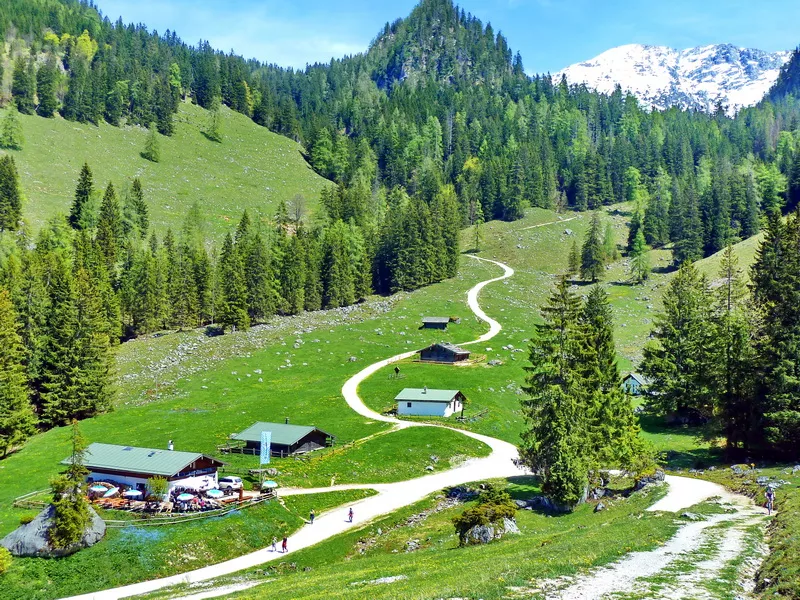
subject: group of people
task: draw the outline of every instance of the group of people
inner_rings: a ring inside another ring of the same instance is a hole
[[[281,547],[281,552],[285,554],[288,550],[288,539],[285,535],[282,540]],[[276,536],[273,536],[272,540],[271,549],[272,553],[277,551],[277,544],[278,540]],[[348,511],[348,522],[351,523],[353,522],[354,514],[353,508],[351,506]],[[309,520],[310,524],[313,524],[315,520],[315,512],[312,507],[309,514]]]

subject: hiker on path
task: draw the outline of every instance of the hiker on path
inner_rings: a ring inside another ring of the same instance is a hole
[[[315,515],[314,511],[315,510],[311,509],[310,514],[310,523],[312,524],[314,523]]]
[[[287,537],[283,537],[282,544],[282,553],[286,553],[288,551],[287,546],[288,546],[288,542]]]
[[[775,491],[772,486],[768,486],[766,492],[766,506],[768,510],[768,513],[770,516],[774,507]]]
[[[271,551],[274,552],[276,551],[277,539],[274,535],[272,539]]]
[[[351,507],[348,514],[349,522],[351,523],[353,522],[354,512],[352,507]]]

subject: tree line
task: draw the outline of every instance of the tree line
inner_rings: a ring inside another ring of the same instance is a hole
[[[685,263],[670,283],[663,297],[664,310],[651,334],[654,341],[645,348],[641,371],[650,379],[649,402],[659,411],[686,419],[707,420],[711,433],[726,437],[728,457],[733,460],[751,457],[794,458],[800,445],[800,398],[797,375],[800,362],[800,306],[798,299],[800,288],[800,217],[796,211],[787,220],[774,213],[770,216],[747,284],[732,248],[728,247],[722,255],[719,272],[712,283],[692,263]]]
[[[545,76],[527,77],[519,55],[512,55],[505,38],[447,0],[423,0],[407,18],[386,25],[365,53],[298,70],[286,69],[214,50],[206,41],[190,47],[171,32],[160,35],[145,28],[104,19],[91,5],[75,0],[44,0],[35,4],[13,0],[0,7],[0,34],[14,35],[12,96],[20,111],[49,115],[58,109],[66,119],[154,124],[162,134],[170,135],[178,103],[184,99],[210,109],[222,103],[272,130],[303,142],[315,170],[349,189],[403,189],[412,198],[437,183],[454,187],[463,225],[491,219],[515,220],[530,206],[587,210],[628,199],[635,205],[631,247],[640,228],[647,246],[673,245],[676,263],[704,257],[757,232],[762,217],[775,207],[790,209],[800,201],[800,159],[797,103],[787,100],[797,59],[787,66],[769,99],[729,119],[722,107],[713,115],[675,109],[647,112],[619,89],[607,96]]]

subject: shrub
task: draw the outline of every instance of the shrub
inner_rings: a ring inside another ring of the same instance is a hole
[[[479,495],[478,505],[467,509],[460,515],[453,518],[453,523],[459,538],[459,542],[461,546],[465,545],[467,533],[474,527],[496,523],[505,519],[514,518],[517,508],[506,491],[497,489],[490,485]]]
[[[6,573],[9,569],[12,563],[12,556],[9,550],[4,547],[0,547],[0,575]]]
[[[21,526],[22,525],[26,525],[33,521],[35,517],[34,515],[25,515],[21,517],[19,521]]]

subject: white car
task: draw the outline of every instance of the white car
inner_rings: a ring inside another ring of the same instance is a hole
[[[243,488],[242,478],[235,476],[225,476],[218,479],[218,485],[219,489],[224,490],[238,491]]]

